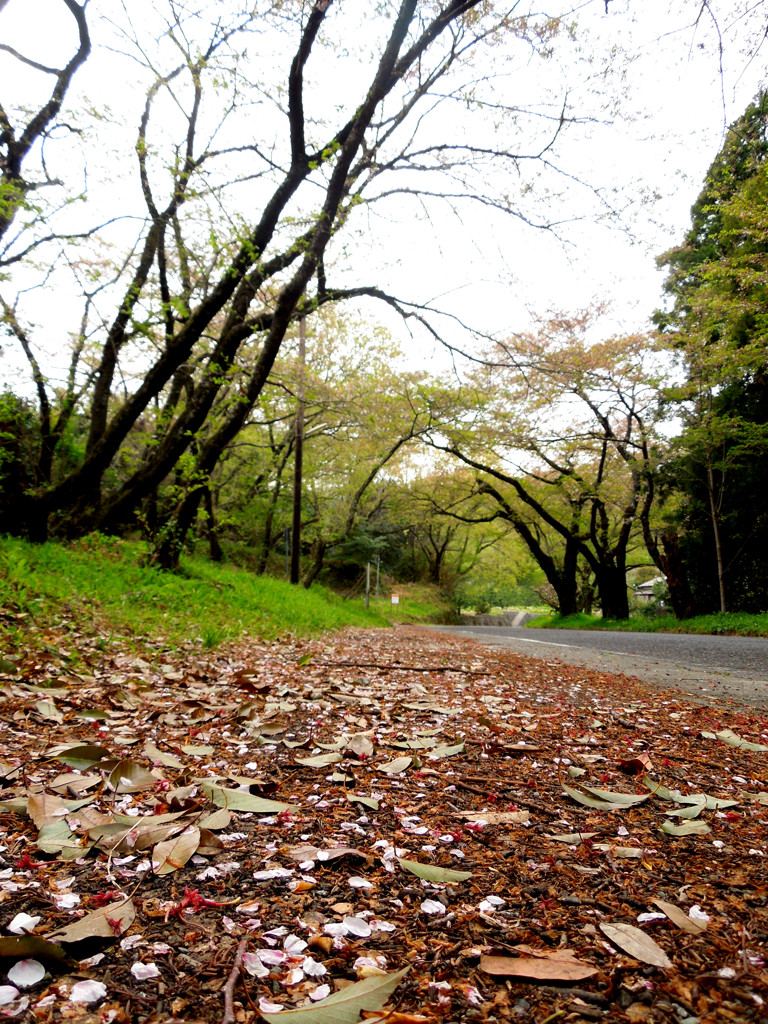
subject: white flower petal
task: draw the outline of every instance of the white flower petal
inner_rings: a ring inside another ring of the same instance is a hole
[[[20,994],[17,988],[11,985],[0,985],[0,1005],[6,1005],[16,1000]]]
[[[309,998],[313,1001],[319,1001],[327,997],[330,993],[330,987],[328,984],[324,984],[317,987],[314,991],[309,994]]]
[[[446,910],[445,906],[438,901],[427,899],[422,902],[421,907],[422,912],[432,915],[440,915],[445,914]]]
[[[160,977],[160,969],[153,963],[135,962],[131,968],[131,973],[137,980],[142,981]]]
[[[348,883],[352,888],[363,889],[369,889],[373,888],[372,883],[365,879],[359,876],[353,876],[348,879]]]
[[[41,920],[41,916],[31,916],[23,912],[15,916],[8,926],[8,931],[14,934],[19,935],[32,931]]]
[[[75,893],[61,893],[63,894],[54,895],[53,898],[54,903],[57,909],[62,910],[67,910],[72,909],[79,905],[81,901],[80,896]]]
[[[288,957],[283,951],[266,949],[264,950],[259,950],[256,954],[262,963],[270,967],[282,965]]]
[[[347,934],[347,930],[344,924],[337,922],[328,922],[323,927],[323,932],[329,936],[338,937],[342,937]]]
[[[370,936],[372,932],[370,925],[365,921],[360,918],[348,916],[344,918],[343,923],[346,929],[347,934],[365,938]]]
[[[12,984],[19,988],[26,988],[34,986],[42,980],[45,975],[45,969],[41,963],[33,959],[25,959],[15,963],[11,969],[7,972],[7,977]]]
[[[302,964],[302,968],[305,974],[309,977],[319,977],[325,975],[327,972],[325,966],[321,963],[317,961],[311,956],[306,956]]]
[[[709,922],[711,919],[707,913],[703,911],[700,905],[693,905],[689,911],[689,917],[696,921]]]
[[[268,976],[270,972],[268,967],[264,965],[259,957],[256,953],[247,952],[243,954],[242,963],[245,970],[251,976],[259,978],[264,978]]]
[[[260,903],[256,901],[253,901],[239,905],[236,909],[238,913],[246,915],[256,915],[260,909]]]
[[[392,932],[396,931],[396,925],[387,921],[376,919],[371,919],[369,923],[373,931]]]
[[[107,987],[101,982],[90,980],[78,981],[73,985],[69,995],[70,1002],[88,1004],[96,1002],[101,999],[105,998],[107,994]]]
[[[258,1008],[263,1013],[277,1013],[283,1010],[284,1006],[273,1002],[263,997],[259,999]]]

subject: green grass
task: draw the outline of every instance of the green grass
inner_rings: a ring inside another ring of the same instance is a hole
[[[678,620],[671,615],[649,616],[638,615],[628,620],[606,620],[600,617],[578,614],[566,617],[554,615],[541,617],[531,621],[526,625],[531,628],[586,629],[620,631],[686,633],[768,637],[768,614],[724,613],[699,616],[685,620]]]
[[[4,617],[6,644],[29,622],[41,628],[69,618],[81,628],[90,625],[103,635],[148,636],[160,638],[172,646],[193,640],[208,649],[244,634],[268,638],[284,634],[313,635],[350,625],[373,627],[390,625],[392,618],[373,609],[367,612],[360,601],[348,601],[317,585],[309,590],[267,577],[258,577],[244,569],[212,563],[200,558],[184,558],[179,575],[141,566],[143,545],[96,535],[70,545],[54,543],[35,545],[9,538],[0,538],[0,607],[14,613],[12,619]]]
[[[0,537],[0,607],[14,614],[0,618],[0,634],[6,654],[21,646],[28,624],[42,629],[68,619],[78,628],[91,628],[108,640],[111,635],[157,638],[174,647],[192,640],[207,650],[244,635],[266,638],[289,634],[305,637],[348,626],[383,627],[398,623],[451,622],[452,608],[433,587],[410,584],[397,588],[401,603],[393,607],[388,594],[377,601],[372,594],[368,611],[363,598],[346,599],[316,584],[307,590],[270,577],[256,576],[244,568],[213,563],[202,557],[183,557],[180,574],[167,573],[141,565],[147,549],[141,544],[94,534],[72,544],[32,545],[20,540]]]

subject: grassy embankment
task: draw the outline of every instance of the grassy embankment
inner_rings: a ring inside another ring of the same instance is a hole
[[[8,538],[0,538],[0,654],[13,656],[29,627],[46,628],[67,620],[77,629],[91,629],[108,639],[147,636],[162,640],[171,647],[195,640],[208,649],[243,635],[271,638],[288,633],[307,636],[347,626],[386,627],[397,622],[444,621],[451,608],[440,604],[433,589],[414,587],[399,587],[400,605],[391,607],[388,595],[365,610],[363,597],[346,600],[326,588],[315,586],[308,590],[272,578],[255,576],[245,569],[193,557],[183,558],[180,574],[165,573],[141,565],[144,545],[94,535],[71,545],[52,543],[39,546]]]
[[[639,615],[628,620],[607,620],[600,617],[581,614],[565,617],[554,615],[541,617],[530,621],[527,625],[533,628],[587,629],[621,631],[685,633],[768,637],[768,614],[726,613],[697,616],[686,620],[678,620],[672,615],[645,616]]]

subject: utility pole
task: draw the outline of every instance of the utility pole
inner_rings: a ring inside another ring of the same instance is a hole
[[[306,339],[305,330],[305,316],[299,319],[299,372],[297,384],[297,406],[295,427],[293,496],[292,511],[290,578],[291,584],[298,584],[300,576],[301,509],[305,401],[304,386],[305,352]]]

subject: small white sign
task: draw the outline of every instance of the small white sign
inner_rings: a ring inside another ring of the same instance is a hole
[[[391,604],[394,605],[399,605],[399,595],[393,593],[391,596]]]

